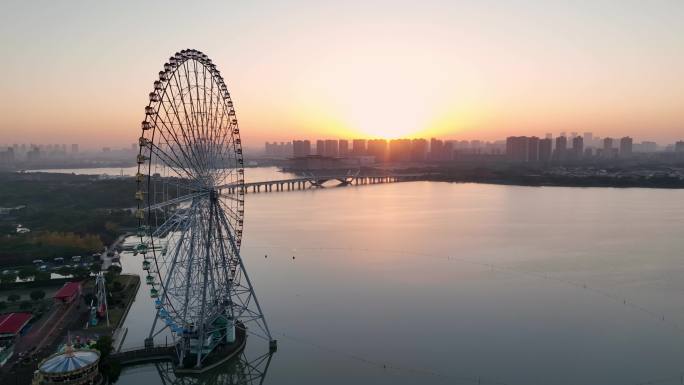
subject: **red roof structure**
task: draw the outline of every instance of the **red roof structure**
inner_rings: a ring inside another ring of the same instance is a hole
[[[80,293],[81,287],[79,282],[67,282],[53,297],[53,299],[58,300],[64,302],[70,302]]]
[[[5,335],[17,335],[26,325],[30,321],[32,317],[32,313],[9,313],[0,315],[0,336]]]

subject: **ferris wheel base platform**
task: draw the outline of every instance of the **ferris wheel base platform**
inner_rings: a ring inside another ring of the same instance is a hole
[[[187,359],[184,365],[179,364],[175,345],[159,346],[147,346],[143,348],[122,351],[112,354],[112,358],[118,360],[122,366],[132,365],[151,362],[168,361],[174,362],[175,366],[174,372],[181,374],[199,374],[212,369],[230,360],[239,356],[246,346],[247,336],[246,330],[244,326],[240,327],[236,327],[236,338],[233,343],[217,346],[205,359],[202,366],[198,368],[194,366],[195,364],[194,355],[190,355]]]
[[[186,362],[185,366],[178,363],[174,371],[178,374],[198,374],[212,369],[238,356],[244,349],[246,345],[247,337],[246,329],[244,327],[236,327],[236,338],[235,342],[221,346],[216,347],[205,359],[202,366],[198,368],[194,366],[194,356],[191,355]]]

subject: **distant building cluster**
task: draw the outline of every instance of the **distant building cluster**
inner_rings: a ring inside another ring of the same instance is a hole
[[[295,158],[314,156],[333,158],[348,158],[371,157],[378,162],[407,162],[438,161],[450,161],[464,156],[485,155],[502,155],[504,148],[504,142],[462,141],[442,140],[434,138],[429,140],[417,138],[418,139],[355,139],[351,140],[337,139],[317,140],[313,142],[309,140],[292,140],[292,150],[288,155]],[[266,143],[265,154],[272,156],[278,154],[282,156],[287,151],[284,142],[279,146],[280,150],[276,153],[273,148],[274,144]]]
[[[580,135],[574,132],[569,135],[562,131],[557,137],[548,132],[543,138],[535,136],[510,136],[506,140],[489,142],[477,140],[443,140],[435,138],[428,140],[420,138],[387,140],[383,139],[320,139],[315,141],[300,139],[289,142],[265,142],[265,155],[270,157],[287,158],[300,158],[314,156],[343,159],[347,158],[372,157],[372,162],[410,162],[471,161],[491,160],[527,162],[573,161],[587,159],[622,159],[650,153],[684,153],[684,140],[668,146],[659,146],[656,142],[644,141],[637,143],[629,136],[617,138],[595,136],[590,131]]]
[[[109,147],[103,147],[98,151],[81,152],[79,144],[23,144],[15,144],[0,146],[0,168],[20,164],[32,165],[62,163],[69,162],[86,158],[95,161],[130,160],[134,153],[138,151],[138,144],[135,143],[126,148],[116,149]]]
[[[273,143],[265,142],[265,155],[269,156],[278,157],[286,157],[291,156],[293,150],[293,146],[292,142],[271,142]]]
[[[509,160],[525,162],[539,162],[589,159],[591,158],[606,159],[629,158],[638,153],[653,153],[659,151],[656,142],[643,142],[635,144],[632,138],[627,136],[619,139],[608,137],[602,138],[594,137],[592,133],[588,132],[581,136],[574,133],[569,137],[563,133],[554,139],[551,133],[542,139],[534,136],[511,136],[506,139],[506,155]],[[666,148],[665,151],[677,151],[675,143],[675,148]]]

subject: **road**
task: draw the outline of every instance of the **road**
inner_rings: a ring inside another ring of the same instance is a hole
[[[106,271],[112,264],[112,258],[108,255],[110,251],[116,252],[116,251],[120,244],[124,241],[127,236],[133,235],[130,233],[125,233],[117,238],[113,244],[108,247],[107,246],[101,256],[102,266],[102,270]]]

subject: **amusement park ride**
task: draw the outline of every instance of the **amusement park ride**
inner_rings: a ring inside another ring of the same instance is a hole
[[[100,272],[96,275],[95,284],[95,297],[91,300],[90,309],[90,326],[96,326],[99,322],[99,320],[104,319],[106,320],[106,326],[110,326],[107,301],[107,296],[104,273]]]
[[[154,338],[162,333],[173,338],[179,367],[202,368],[219,360],[226,347],[236,343],[236,338],[247,333],[265,339],[273,351],[277,343],[272,337],[240,254],[244,212],[244,164],[241,139],[233,101],[217,67],[205,54],[196,50],[182,50],[168,59],[149,93],[139,144],[136,200],[139,225],[136,252],[144,256],[142,267],[146,274],[145,280],[155,304],[155,318],[145,345],[154,346]]]

